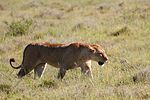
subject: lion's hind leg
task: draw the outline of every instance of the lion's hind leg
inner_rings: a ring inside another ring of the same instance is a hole
[[[31,72],[34,67],[27,67],[25,66],[21,68],[17,75],[19,77],[17,78],[22,78],[23,77],[29,73]]]
[[[42,64],[38,64],[34,69],[34,77],[36,80],[37,76],[39,78],[41,78],[44,72],[47,65],[47,63],[40,63]]]

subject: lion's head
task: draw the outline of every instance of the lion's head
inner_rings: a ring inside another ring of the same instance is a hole
[[[100,45],[96,44],[97,45],[90,45],[90,49],[91,59],[97,62],[98,62],[99,65],[104,65],[105,62],[107,62],[108,58],[104,50]]]

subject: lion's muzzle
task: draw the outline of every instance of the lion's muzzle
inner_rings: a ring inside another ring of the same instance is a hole
[[[98,61],[98,64],[101,66],[105,64],[107,62],[108,58],[107,58],[103,61]]]
[[[98,63],[99,65],[103,65],[105,63],[100,61]]]

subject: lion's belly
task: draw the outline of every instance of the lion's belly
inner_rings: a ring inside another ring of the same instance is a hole
[[[48,64],[53,66],[54,67],[58,68],[63,67],[68,70],[71,69],[73,69],[79,67],[79,66],[76,62],[68,63],[56,61],[54,62],[47,62]]]
[[[57,63],[47,62],[48,64],[56,68],[60,68],[60,66],[59,62]]]
[[[51,49],[53,50],[48,49],[47,48],[43,54],[43,52],[39,53],[41,54],[41,58],[42,62],[48,63],[48,64],[53,66],[57,68],[61,67],[60,66],[60,62],[62,57],[61,58],[62,54],[60,53],[58,53],[57,49]]]
[[[63,48],[59,49],[56,48],[52,49],[47,49],[43,52],[45,53],[41,52],[41,54],[42,58],[45,63],[49,63],[48,64],[53,66],[57,68],[63,67],[67,69],[72,69],[78,67],[77,58],[78,60],[78,54],[76,54],[76,52],[69,48]]]
[[[77,68],[79,66],[75,63],[70,63],[72,64],[67,64],[65,67],[67,70]]]
[[[54,63],[50,62],[47,62],[48,64],[53,66],[57,68],[64,67],[66,69],[71,69],[75,68],[79,66],[78,64],[74,62],[75,63],[68,63],[58,62]]]

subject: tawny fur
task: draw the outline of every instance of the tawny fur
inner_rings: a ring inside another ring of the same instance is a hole
[[[23,60],[21,65],[17,67],[12,66],[12,62],[15,62],[14,58],[11,58],[10,60],[10,64],[13,68],[17,69],[21,68],[19,72],[18,73],[18,77],[22,77],[29,73],[30,71],[34,70],[35,74],[35,76],[41,77],[46,67],[46,64],[48,64],[60,69],[58,74],[58,78],[63,78],[67,70],[79,67],[81,68],[81,72],[91,77],[94,77],[92,76],[91,65],[91,60],[97,61],[100,65],[104,64],[108,59],[108,58],[103,48],[99,45],[95,45],[80,43],[61,44],[51,44],[46,42],[44,43],[32,43],[26,46],[26,47],[23,54]]]

